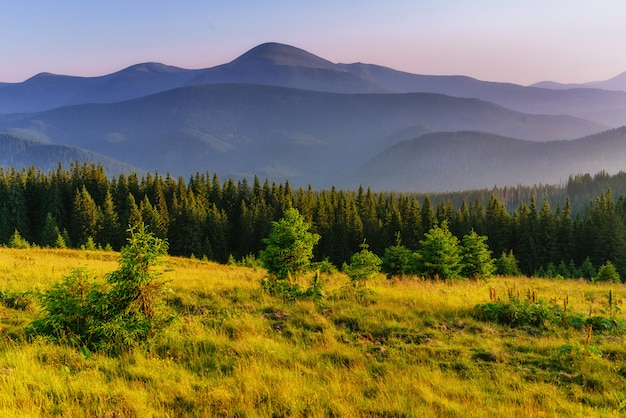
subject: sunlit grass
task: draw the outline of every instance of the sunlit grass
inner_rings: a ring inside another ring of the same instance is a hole
[[[302,301],[290,302],[266,295],[259,286],[264,271],[171,257],[161,278],[168,282],[168,303],[177,313],[179,318],[145,349],[114,357],[85,353],[76,348],[52,345],[42,339],[27,341],[22,330],[38,313],[35,302],[23,310],[0,306],[0,416],[49,416],[146,417],[185,416],[472,416],[620,416],[626,414],[626,348],[623,330],[588,333],[584,330],[560,327],[514,329],[472,318],[473,306],[490,302],[490,288],[504,302],[510,293],[523,299],[534,291],[539,298],[577,313],[609,316],[608,291],[614,294],[613,314],[624,320],[625,285],[522,278],[497,278],[487,282],[432,282],[409,278],[387,281],[382,275],[368,285],[370,293],[357,299],[344,290],[349,281],[344,275],[322,276],[326,298],[320,302]],[[26,250],[0,249],[0,291],[21,292],[45,288],[81,265],[99,277],[117,268],[117,253],[34,249]]]

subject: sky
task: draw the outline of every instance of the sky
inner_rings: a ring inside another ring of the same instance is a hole
[[[466,75],[483,80],[511,82],[526,85],[545,80],[573,83],[606,80],[626,71],[626,0],[395,0],[391,1],[375,0],[182,0],[0,0],[0,82],[20,82],[40,72],[81,76],[104,75],[141,62],[158,62],[185,68],[206,68],[229,62],[258,44],[270,41],[293,45],[336,63],[361,62],[382,65],[411,73],[441,75]]]

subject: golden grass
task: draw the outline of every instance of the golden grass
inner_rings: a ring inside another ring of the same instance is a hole
[[[372,294],[360,301],[342,296],[348,280],[344,275],[324,276],[326,299],[318,304],[308,301],[288,302],[266,295],[259,286],[264,271],[172,257],[163,275],[171,290],[167,299],[180,318],[148,347],[114,359],[97,353],[87,357],[75,348],[52,345],[43,340],[27,341],[20,330],[37,315],[36,305],[23,311],[0,306],[0,416],[135,417],[197,416],[446,416],[457,417],[526,416],[620,416],[626,414],[626,349],[622,332],[593,333],[588,349],[585,331],[564,328],[514,329],[476,320],[469,314],[476,304],[489,302],[490,287],[505,301],[509,290],[524,296],[534,290],[540,298],[559,304],[568,298],[568,310],[606,315],[608,290],[613,290],[618,308],[624,310],[625,286],[523,278],[499,278],[486,282],[429,282],[412,279],[387,281],[383,276],[370,284]],[[117,253],[34,249],[26,250],[0,249],[0,290],[21,291],[45,288],[83,265],[96,277],[117,269]]]

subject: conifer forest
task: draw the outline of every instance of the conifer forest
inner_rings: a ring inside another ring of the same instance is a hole
[[[109,178],[101,166],[75,163],[68,169],[60,166],[47,174],[35,169],[0,169],[0,245],[11,246],[20,241],[44,247],[89,247],[119,250],[125,242],[128,226],[143,223],[158,237],[168,239],[172,255],[191,256],[222,262],[257,256],[264,246],[261,240],[271,232],[272,222],[278,220],[287,208],[296,207],[320,238],[314,254],[315,261],[327,260],[337,266],[349,260],[365,241],[373,253],[381,255],[400,240],[403,246],[414,250],[432,227],[446,221],[451,232],[459,239],[472,231],[487,237],[487,243],[494,257],[515,255],[521,274],[548,277],[586,277],[610,260],[622,277],[626,276],[626,174],[609,175],[605,173],[573,176],[564,184],[557,186],[523,186],[426,195],[412,193],[375,192],[368,189],[336,190],[291,189],[289,183],[277,184],[255,178],[251,181],[220,180],[216,174],[197,174],[187,179],[152,173],[139,176],[136,172]]]

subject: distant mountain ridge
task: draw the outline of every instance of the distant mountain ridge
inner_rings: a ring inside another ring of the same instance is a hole
[[[205,69],[190,70],[153,63],[139,64],[109,75],[91,78],[41,74],[23,82],[0,85],[0,113],[32,112],[52,109],[56,107],[85,103],[108,103],[141,97],[179,87],[195,85],[225,83],[240,83],[261,84],[338,93],[400,93],[419,92],[444,94],[458,97],[483,99],[521,112],[537,114],[566,114],[587,119],[613,127],[626,125],[626,92],[601,90],[589,88],[560,91],[549,88],[527,87],[510,83],[487,82],[464,76],[436,76],[412,74],[373,64],[336,64],[296,47],[278,43],[266,43],[255,47],[228,63]]]
[[[469,187],[490,187],[497,184],[557,181],[564,175],[616,169],[623,154],[621,130],[609,130],[626,124],[626,92],[581,88],[559,90],[482,81],[464,76],[433,76],[412,74],[373,64],[336,64],[301,49],[275,42],[259,45],[230,62],[207,69],[191,70],[154,63],[137,64],[112,74],[96,77],[75,77],[41,73],[21,83],[0,83],[0,151],[5,152],[4,161],[13,165],[50,164],[44,157],[104,162],[114,170],[155,171],[185,176],[207,171],[234,178],[257,175],[276,181],[288,180],[294,185],[321,188],[342,185],[353,188],[362,183],[378,188],[443,191]]]
[[[310,183],[318,187],[329,187],[377,153],[396,142],[412,138],[425,131],[478,130],[516,137],[537,140],[571,139],[606,130],[603,126],[571,117],[522,114],[478,99],[466,99],[428,93],[386,94],[338,94],[271,86],[236,84],[214,84],[180,88],[134,100],[109,104],[91,104],[71,106],[34,114],[0,116],[0,130],[15,130],[49,142],[87,149],[143,169],[185,175],[208,170],[231,176],[258,175],[305,185]]]
[[[0,113],[27,113],[53,109],[58,107],[86,103],[101,103],[116,102],[144,96],[164,91],[184,85],[197,74],[197,70],[188,70],[157,63],[141,63],[111,74],[95,77],[81,77],[41,73],[34,76],[21,83],[10,83],[0,84]]]
[[[443,132],[429,133],[413,139],[395,144],[373,158],[353,173],[342,186],[354,187],[361,183],[367,184],[376,190],[391,190],[404,191],[417,190],[429,192],[489,188],[495,186],[514,186],[520,184],[559,184],[567,181],[569,175],[581,173],[596,173],[604,170],[615,173],[626,169],[626,126],[571,141],[536,142],[505,137],[483,132]]]
[[[533,84],[532,86],[535,87],[551,89],[560,89],[585,88],[589,88],[622,91],[626,91],[626,72],[624,72],[610,79],[602,81],[597,81],[577,84],[573,83],[565,84],[552,81],[545,81]]]
[[[56,170],[60,163],[64,168],[69,168],[71,164],[76,162],[80,163],[87,162],[102,166],[106,173],[111,176],[115,176],[133,171],[139,173],[144,172],[130,165],[121,163],[108,157],[74,147],[46,143],[24,138],[14,134],[0,133],[0,167],[7,168],[14,168],[18,170],[31,167],[35,167],[45,173]]]

